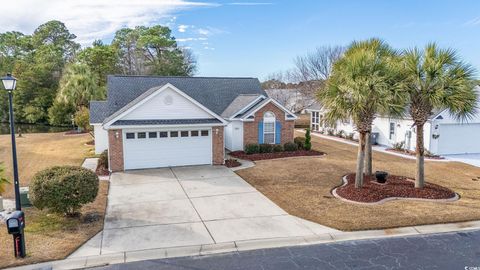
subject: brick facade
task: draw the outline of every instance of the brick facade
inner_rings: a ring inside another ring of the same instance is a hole
[[[220,165],[224,164],[224,128],[225,127],[222,126],[218,127],[213,127],[212,130],[212,164],[216,165]]]
[[[124,166],[123,145],[123,137],[122,130],[120,129],[117,129],[113,130],[108,130],[109,155],[109,163],[110,171],[115,172],[124,170]]]
[[[271,111],[275,114],[276,120],[281,122],[281,144],[288,142],[293,142],[294,136],[294,121],[290,120],[286,121],[285,118],[286,115],[284,111],[276,106],[274,103],[270,102],[256,112],[254,116],[255,120],[251,122],[244,122],[243,124],[244,146],[251,143],[258,143],[258,123],[263,120],[263,116],[265,112]]]

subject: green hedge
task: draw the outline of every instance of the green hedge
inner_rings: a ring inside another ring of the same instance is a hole
[[[47,209],[53,212],[68,215],[76,215],[83,205],[94,201],[97,195],[99,187],[99,181],[97,175],[90,170],[76,166],[56,166],[41,171],[35,174],[30,184],[30,199],[33,205],[40,209]]]

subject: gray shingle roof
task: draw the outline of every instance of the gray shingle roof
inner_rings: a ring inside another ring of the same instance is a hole
[[[253,94],[248,95],[240,95],[235,98],[226,109],[222,112],[221,116],[225,118],[229,118],[233,116],[233,115],[241,110],[251,103],[261,95],[258,94]]]
[[[152,76],[134,76],[110,75],[107,79],[107,105],[104,107],[100,106],[91,111],[91,120],[97,120],[102,119],[102,121],[141,95],[148,90],[154,87],[158,87],[170,83],[215,113],[221,115],[224,111],[237,96],[244,94],[267,95],[261,87],[260,83],[257,78],[190,77],[174,77]],[[93,104],[98,102],[91,102]]]
[[[108,115],[109,109],[108,111],[107,101],[91,101],[90,104],[90,123],[102,123],[103,121]]]
[[[111,125],[115,126],[134,125],[172,125],[195,124],[213,124],[222,123],[221,121],[215,118],[210,118],[206,119],[163,119],[141,120],[118,120],[116,121]]]

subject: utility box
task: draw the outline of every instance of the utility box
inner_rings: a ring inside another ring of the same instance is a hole
[[[20,190],[20,198],[21,206],[24,207],[28,207],[32,206],[32,205],[29,199],[29,187],[21,187]]]

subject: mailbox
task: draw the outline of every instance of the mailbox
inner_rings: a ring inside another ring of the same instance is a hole
[[[22,234],[25,227],[25,223],[24,212],[20,211],[14,211],[6,221],[8,233],[11,234]]]

